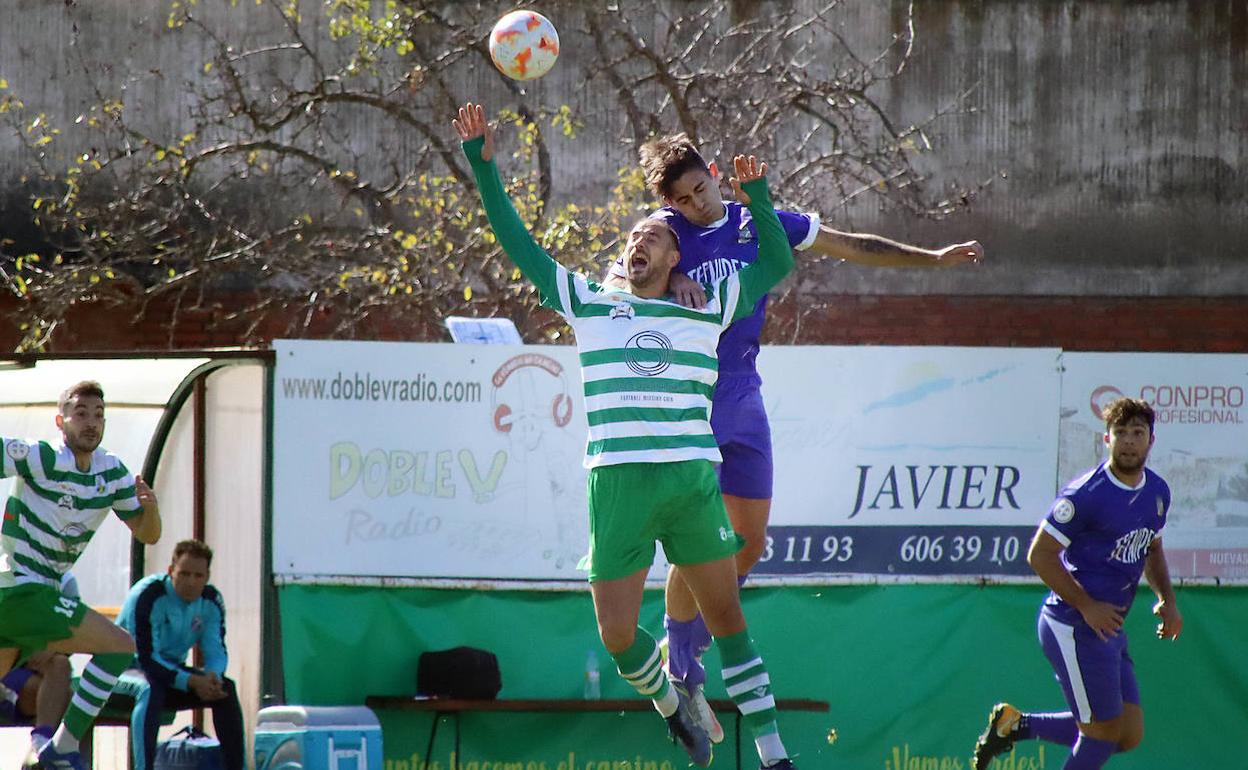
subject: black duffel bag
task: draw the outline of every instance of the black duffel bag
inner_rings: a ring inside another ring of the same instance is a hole
[[[222,770],[223,764],[220,745],[218,741],[193,727],[188,726],[177,732],[167,740],[158,743],[153,762],[153,770]]]
[[[496,655],[487,651],[470,647],[462,646],[446,650],[425,652],[418,658],[417,683],[417,693],[422,696],[470,699],[495,699],[502,687],[501,676]]]

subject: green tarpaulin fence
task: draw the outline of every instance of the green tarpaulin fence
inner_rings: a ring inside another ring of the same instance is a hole
[[[776,696],[829,700],[829,714],[784,713],[780,724],[785,741],[803,769],[950,770],[969,767],[969,751],[991,705],[1003,699],[1030,710],[1064,710],[1060,692],[1035,639],[1036,612],[1044,591],[1038,586],[976,586],[933,584],[759,588],[742,592],[751,631],[768,663]],[[589,593],[289,585],[280,591],[287,702],[311,705],[362,703],[366,696],[414,694],[419,652],[469,644],[498,655],[506,698],[580,698],[588,651],[599,655],[603,698],[631,697],[598,642]],[[1177,768],[1226,769],[1245,767],[1245,730],[1248,725],[1248,588],[1185,587],[1177,592],[1186,627],[1178,643],[1156,640],[1149,592],[1142,590],[1126,625],[1141,686],[1146,725],[1144,743],[1128,756],[1112,759],[1110,767],[1165,770]],[[668,741],[657,713],[621,714],[464,714],[461,770],[662,770],[686,767],[686,760]],[[424,757],[432,716],[383,711],[386,770],[451,770],[453,749],[452,730],[441,729],[431,758]],[[1055,745],[1027,742],[997,764],[998,770],[1060,769],[1068,751]],[[641,622],[655,634],[661,631],[662,593],[647,592]],[[711,697],[724,697],[714,652],[708,655]],[[731,747],[719,750],[715,767],[733,767]],[[747,736],[742,767],[758,766]]]

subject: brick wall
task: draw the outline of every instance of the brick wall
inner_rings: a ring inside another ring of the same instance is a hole
[[[795,336],[798,303],[790,297],[773,303],[765,341],[776,344],[885,345],[930,345],[1051,347],[1089,351],[1248,352],[1248,298],[1100,298],[965,296],[885,296],[841,295],[801,300],[803,308]],[[132,306],[76,306],[52,336],[46,352],[189,349],[247,344],[264,346],[274,337],[297,336],[316,338],[340,337],[338,316],[321,312],[308,319],[304,308],[287,307],[256,314],[245,310],[256,298],[237,296],[220,299],[206,307],[176,310],[167,304],[152,303],[141,310]],[[353,335],[357,338],[391,340],[447,340],[444,330],[433,324],[413,324],[410,313],[394,312],[387,315],[373,312]],[[22,305],[8,297],[0,301],[0,348],[11,351],[21,338]]]

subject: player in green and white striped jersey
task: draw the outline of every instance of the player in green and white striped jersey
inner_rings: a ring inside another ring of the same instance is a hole
[[[713,466],[721,457],[708,420],[718,368],[716,349],[720,333],[733,321],[751,313],[756,302],[791,270],[793,255],[773,208],[765,178],[766,164],[738,155],[733,189],[754,215],[760,251],[755,263],[707,288],[707,306],[689,310],[666,297],[669,276],[680,257],[674,235],[664,222],[647,218],[633,227],[624,250],[625,288],[605,287],[566,270],[536,244],[507,197],[493,159],[493,132],[480,105],[466,104],[453,122],[474,173],[488,218],[505,252],[538,288],[544,305],[558,311],[574,329],[580,356],[589,431],[585,462],[589,470],[590,553],[586,560],[601,638],[623,677],[640,693],[652,698],[671,731],[697,765],[710,764],[712,744],[690,709],[688,694],[664,676],[658,644],[638,623],[645,578],[653,560],[656,539],[692,590],[720,650],[726,687],[753,734],[764,768],[793,768],[780,738],[768,674],[749,637],[738,594],[733,554],[742,546],[727,517]]]
[[[64,438],[61,446],[10,438],[1,438],[0,477],[15,477],[15,488],[5,505],[0,536],[0,675],[38,650],[66,653],[92,653],[60,726],[51,735],[32,733],[32,752],[26,766],[64,770],[79,770],[83,767],[78,744],[114,688],[118,675],[130,664],[136,648],[126,632],[75,598],[62,593],[60,583],[112,508],[142,543],[153,544],[160,538],[161,522],[156,495],[140,477],[132,476],[120,459],[99,447],[105,427],[104,393],[98,383],[84,380],[68,389],[59,399],[56,423]]]

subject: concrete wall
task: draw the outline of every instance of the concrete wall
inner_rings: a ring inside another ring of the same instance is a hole
[[[975,271],[892,271],[828,265],[806,268],[801,277],[803,289],[834,294],[1235,296],[1248,294],[1248,178],[1241,172],[1248,149],[1248,109],[1242,88],[1248,68],[1248,0],[928,0],[915,4],[917,43],[908,71],[877,95],[903,122],[917,120],[968,89],[974,112],[947,118],[925,163],[935,186],[993,181],[966,213],[937,223],[865,206],[842,213],[816,201],[832,224],[933,245],[978,237],[988,247],[989,263]],[[82,60],[107,88],[126,88],[128,108],[150,131],[176,136],[191,103],[185,84],[209,57],[204,44],[166,30],[168,0],[106,0],[66,5],[42,0],[0,0],[0,72],[34,111],[45,110],[65,126],[93,100],[79,73]],[[608,188],[616,167],[632,156],[610,93],[584,89],[582,63],[594,54],[587,42],[565,32],[563,60],[553,73],[530,88],[529,98],[550,102],[575,101],[591,119],[590,127],[576,141],[553,140],[556,196],[584,200]],[[907,1],[845,0],[842,32],[866,54],[879,50],[904,24]],[[383,161],[404,161],[412,139],[363,114],[344,134]],[[493,94],[491,73],[467,67],[461,97]],[[14,139],[0,134],[0,184],[14,189]],[[240,18],[222,0],[203,0],[196,13],[219,21]],[[738,4],[738,12],[765,13],[769,4]],[[11,230],[17,220],[0,209],[0,227]],[[247,28],[250,40],[265,35],[263,23]],[[305,17],[314,23],[321,6],[309,2]]]

